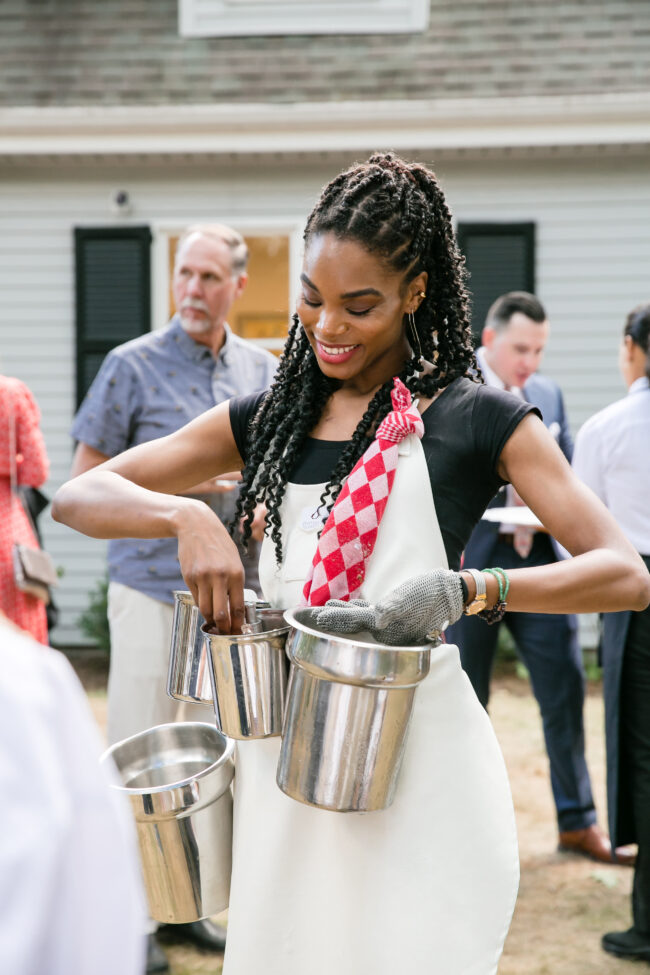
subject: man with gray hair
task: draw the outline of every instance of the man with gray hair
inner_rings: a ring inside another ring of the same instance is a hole
[[[200,414],[231,397],[266,389],[273,379],[277,360],[268,352],[232,333],[226,320],[233,302],[242,294],[247,282],[247,247],[242,237],[229,227],[220,224],[191,226],[178,241],[172,283],[177,312],[168,325],[115,348],[108,354],[78,412],[71,431],[77,443],[71,474],[75,477],[132,446],[171,434]],[[108,546],[109,585],[108,609],[111,643],[111,658],[108,691],[108,743],[113,743],[156,725],[176,720],[206,720],[204,708],[178,705],[165,694],[174,600],[173,591],[187,589],[180,572],[175,538],[145,540],[115,539]],[[235,513],[237,472],[232,473],[232,488],[221,479],[196,485],[189,494],[203,498],[226,523]],[[223,932],[209,921],[173,927],[205,948],[223,950]],[[164,954],[152,935],[149,941],[148,972],[168,970]],[[245,568],[255,570],[252,560]]]

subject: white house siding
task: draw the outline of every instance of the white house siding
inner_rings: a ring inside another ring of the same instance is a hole
[[[50,496],[68,474],[72,449],[68,434],[74,406],[74,281],[73,226],[110,225],[119,220],[110,212],[109,195],[117,186],[128,190],[135,207],[127,222],[157,228],[213,218],[262,226],[267,222],[301,222],[323,183],[339,169],[342,161],[303,158],[295,161],[208,162],[103,164],[55,165],[41,168],[9,167],[0,168],[0,291],[4,306],[0,329],[0,370],[25,380],[39,401],[52,471],[45,489]],[[544,369],[563,386],[574,431],[592,413],[624,393],[616,368],[616,350],[625,313],[637,302],[650,299],[650,196],[648,155],[622,155],[593,158],[444,159],[436,166],[456,218],[465,221],[535,221],[537,228],[537,291],[547,307],[553,328]],[[54,635],[59,646],[84,642],[75,623],[104,567],[104,543],[83,538],[43,517],[46,545],[65,572],[58,598],[63,618]],[[165,305],[154,295],[154,309]]]
[[[536,225],[536,290],[546,307],[552,328],[542,370],[561,383],[574,433],[591,414],[621,396],[625,390],[617,369],[617,352],[626,313],[637,303],[650,301],[650,154],[589,159],[528,161],[506,164],[495,160],[487,164],[453,164],[438,167],[456,218],[462,221],[534,221]]]
[[[626,313],[638,303],[650,301],[650,203],[649,158],[648,154],[590,159],[579,156],[570,161],[551,158],[507,163],[495,160],[479,166],[474,163],[450,164],[438,168],[457,220],[466,221],[536,222],[536,291],[546,308],[552,328],[542,370],[557,381],[563,389],[573,435],[590,415],[626,393],[618,371],[617,354]],[[594,648],[598,641],[598,616],[587,614],[579,617],[581,645]]]
[[[110,194],[117,187],[127,188],[135,205],[128,223],[177,226],[210,218],[263,223],[279,216],[302,220],[317,184],[303,177],[304,190],[283,171],[277,171],[277,190],[268,192],[268,165],[247,169],[194,168],[189,163],[180,168],[142,163],[133,167],[121,164],[111,168],[88,164],[72,169],[58,165],[36,170],[14,167],[0,168],[0,294],[4,303],[0,328],[0,371],[21,377],[34,392],[42,413],[42,423],[51,464],[51,476],[44,489],[49,496],[68,477],[73,447],[68,433],[74,411],[75,353],[74,322],[74,226],[109,226],[119,221],[110,211]],[[41,519],[46,546],[65,573],[56,597],[63,616],[52,638],[59,646],[85,642],[75,622],[88,603],[88,593],[103,574],[105,543],[80,536],[50,519],[48,510]]]

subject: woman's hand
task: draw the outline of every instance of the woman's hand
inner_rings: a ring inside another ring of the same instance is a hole
[[[313,616],[318,626],[329,631],[346,633],[367,630],[378,640],[389,645],[406,645],[430,639],[439,643],[441,635],[445,628],[459,619],[463,611],[463,591],[459,573],[445,569],[436,569],[430,572],[412,577],[373,605],[364,600],[329,600],[322,609],[313,608]]]
[[[208,624],[213,624],[221,634],[240,633],[244,618],[244,569],[236,546],[227,530],[214,513],[202,501],[183,505],[175,517],[175,531],[178,541],[178,554],[181,572],[197,606]]]
[[[262,503],[258,503],[255,508],[253,514],[253,519],[251,525],[251,537],[256,541],[261,542],[264,540],[267,514],[267,509],[266,505]]]

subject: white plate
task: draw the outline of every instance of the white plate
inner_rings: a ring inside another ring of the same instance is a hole
[[[519,505],[515,506],[509,506],[489,508],[483,513],[482,520],[488,521],[542,529],[543,527],[536,515],[526,506]]]

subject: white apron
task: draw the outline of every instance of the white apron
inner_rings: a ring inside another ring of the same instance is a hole
[[[489,719],[460,666],[457,646],[443,645],[432,652],[431,671],[416,691],[414,709],[394,803],[386,810],[367,813],[338,813],[306,806],[284,795],[275,784],[280,738],[237,743],[233,869],[224,975],[494,975],[515,906],[519,872],[514,813],[504,762]],[[373,601],[413,575],[447,565],[422,444],[413,434],[400,444],[396,475],[363,587],[363,596]],[[288,485],[282,508],[285,560],[278,570],[271,540],[263,542],[259,576],[266,597],[274,606],[298,606],[318,539],[306,516],[316,507],[325,485]]]

